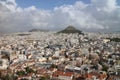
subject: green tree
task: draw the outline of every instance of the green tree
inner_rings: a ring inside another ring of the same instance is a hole
[[[107,72],[108,68],[108,66],[102,65],[103,69],[102,67],[102,70]]]
[[[23,80],[29,80],[27,79],[23,78],[25,79],[20,79]]]
[[[48,80],[46,77],[42,77],[38,80]]]
[[[11,80],[10,76],[8,75],[10,74],[8,74],[1,79],[6,80]]]
[[[32,73],[36,72],[32,69],[28,67],[25,68],[25,69],[27,73],[31,73],[34,72]]]
[[[17,71],[16,74],[20,76],[26,75],[25,74],[25,72],[23,71]]]
[[[53,64],[52,63],[51,68],[58,68],[58,65]]]

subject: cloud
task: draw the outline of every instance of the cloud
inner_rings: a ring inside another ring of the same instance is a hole
[[[111,12],[115,10],[117,7],[117,3],[116,2],[118,1],[114,0],[91,0],[92,3],[97,9],[102,10],[107,12]]]
[[[27,8],[24,8],[18,7],[16,2],[14,1],[16,0],[0,0],[0,32],[13,32],[22,31],[26,31],[33,28],[40,28],[44,29],[57,30],[64,29],[66,26],[71,25],[75,26],[79,29],[90,31],[111,31],[120,30],[120,26],[119,28],[120,22],[120,6],[118,5],[116,0],[91,0],[91,3],[87,4],[82,2],[83,1],[76,1],[74,4],[70,5],[65,5],[57,6],[52,10],[37,9],[35,6],[31,6]]]
[[[68,25],[74,25],[78,27],[78,28],[82,28],[85,29],[83,28],[91,29],[89,28],[99,29],[103,29],[103,26],[98,23],[97,22],[95,18],[89,13],[85,12],[86,9],[90,7],[87,7],[90,5],[85,5],[85,4],[79,1],[80,2],[77,2],[73,5],[65,5],[54,9],[54,16],[55,18],[53,19],[57,19],[55,21],[56,27],[58,23],[61,27],[62,26],[66,27]]]
[[[0,4],[1,4],[5,7],[12,11],[15,11],[17,5],[15,1],[16,0],[0,0]]]

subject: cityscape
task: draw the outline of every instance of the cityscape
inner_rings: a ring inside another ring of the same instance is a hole
[[[86,33],[82,34],[76,33],[59,33],[48,31],[49,32],[41,31],[34,31],[30,32],[19,33],[7,34],[3,34],[0,39],[0,63],[1,75],[0,75],[3,80],[7,78],[11,80],[62,80],[119,80],[120,78],[120,33],[107,34],[103,33]],[[70,30],[72,32],[75,28],[69,25],[67,29],[66,27],[66,32]]]
[[[0,0],[0,80],[120,80],[120,4],[120,0]]]

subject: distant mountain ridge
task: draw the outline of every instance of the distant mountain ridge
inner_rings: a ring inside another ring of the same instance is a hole
[[[4,35],[2,34],[4,33],[0,32],[0,36]]]
[[[49,30],[37,29],[33,29],[29,30],[29,32],[48,32]]]
[[[119,32],[120,32],[120,31],[116,31]]]
[[[82,31],[81,31],[77,29],[73,26],[69,25],[71,26],[69,26],[63,30],[58,32],[59,33],[74,33],[83,34]]]

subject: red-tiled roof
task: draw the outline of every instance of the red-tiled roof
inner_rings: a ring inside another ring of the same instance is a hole
[[[53,76],[57,77],[58,76],[69,76],[70,77],[74,75],[74,73],[73,72],[69,72],[59,71],[55,71],[53,74]]]

